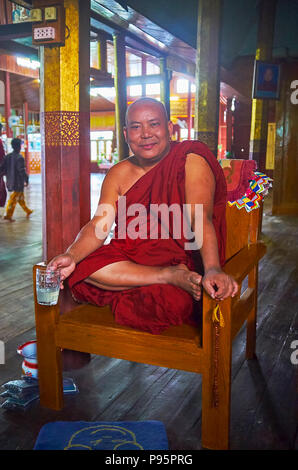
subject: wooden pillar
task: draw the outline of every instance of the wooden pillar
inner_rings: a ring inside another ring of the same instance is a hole
[[[252,105],[251,126],[250,141],[249,158],[257,161],[259,171],[265,171],[266,157],[267,132],[268,120],[268,100],[252,99]],[[258,29],[257,46],[255,60],[266,61],[270,61],[272,56],[272,47],[274,32],[276,0],[261,0],[259,4],[259,16]]]
[[[144,78],[147,74],[147,61],[146,57],[142,56],[142,75]],[[146,97],[146,82],[145,84],[143,80],[142,82],[142,97]]]
[[[218,134],[218,123],[220,88],[219,63],[219,48],[221,13],[221,6],[222,2],[219,0],[200,0],[198,10],[197,48],[196,71],[196,89],[195,112],[195,138],[207,144],[211,151],[217,156]]]
[[[7,138],[12,138],[12,131],[9,126],[8,122],[11,114],[11,108],[10,89],[10,73],[6,71],[5,74],[5,112],[6,130],[6,134]]]
[[[107,46],[106,37],[103,35],[98,34],[98,40],[99,38],[97,45],[98,43],[98,65],[100,70],[106,72],[107,72]]]
[[[298,215],[298,192],[297,188],[298,174],[298,141],[297,137],[298,133],[298,84],[297,80],[298,76],[298,64],[294,60],[282,64],[282,78],[283,76],[280,98],[276,103],[276,125],[275,154],[273,192],[273,202],[272,213],[275,215],[281,214],[288,215]]]
[[[115,72],[114,80],[116,93],[115,108],[116,130],[118,157],[120,161],[129,156],[129,149],[124,137],[123,128],[125,125],[125,117],[127,105],[127,95],[126,72],[125,37],[123,33],[118,33],[113,36],[114,48]]]
[[[5,25],[3,24],[8,24],[12,22],[12,2],[11,2],[7,0],[0,0],[0,24]]]
[[[160,86],[160,95],[161,101],[164,105],[166,109],[169,121],[170,119],[170,89],[171,71],[167,69],[166,60],[166,58],[161,58],[160,61],[160,73],[162,77],[161,83]]]
[[[218,158],[222,159],[225,155],[226,143],[226,124],[224,120],[225,105],[221,99],[220,98],[219,109],[219,115],[218,136]]]
[[[232,98],[227,98],[226,118],[226,151],[230,154],[232,150],[232,146],[233,128],[233,124],[232,120],[233,116],[231,108],[232,104]]]
[[[191,90],[191,82],[192,81],[188,80],[188,89],[187,108],[187,116],[188,134],[188,140],[192,139],[191,138],[192,120],[192,104],[191,97],[192,99]]]
[[[90,65],[89,48],[89,1],[75,0],[64,0],[65,13],[68,32],[64,47],[41,47],[40,53],[41,61],[41,100],[42,167],[43,195],[43,259],[48,262],[53,256],[63,252],[74,240],[81,227],[90,219],[90,120],[89,69]],[[36,6],[41,5],[37,2]]]
[[[90,193],[91,189],[90,175],[91,167],[90,134],[90,0],[78,0],[79,20],[79,40],[78,44],[79,54],[79,84],[74,85],[79,87],[79,153],[80,171],[79,175],[80,193],[80,228],[84,226],[90,219],[91,211]]]

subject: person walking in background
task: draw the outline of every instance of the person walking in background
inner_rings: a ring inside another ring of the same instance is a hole
[[[15,220],[12,217],[17,203],[19,203],[22,208],[26,213],[28,218],[33,211],[28,208],[25,202],[24,195],[24,186],[28,186],[29,178],[25,170],[25,164],[23,156],[20,154],[21,146],[21,140],[15,137],[11,142],[13,152],[5,156],[4,159],[0,165],[0,175],[6,175],[6,183],[8,191],[12,191],[6,207],[6,214],[3,218],[12,222]]]
[[[3,179],[3,176],[0,176],[0,207],[1,211],[5,206],[7,194],[5,183]],[[5,156],[4,146],[0,137],[0,164],[0,166],[3,161]],[[1,137],[2,131],[2,125],[0,122],[0,135]],[[2,215],[3,214],[0,214],[0,218]]]

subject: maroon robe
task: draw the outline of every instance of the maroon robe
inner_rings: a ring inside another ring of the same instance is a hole
[[[101,289],[83,281],[90,275],[101,268],[109,264],[120,261],[129,260],[142,265],[155,266],[168,266],[183,263],[191,270],[195,269],[192,251],[184,249],[186,239],[182,231],[181,237],[177,239],[173,234],[174,227],[171,220],[169,227],[170,237],[157,239],[143,238],[132,239],[128,237],[122,239],[119,228],[123,223],[119,216],[116,220],[115,234],[110,243],[103,246],[96,250],[79,263],[69,279],[69,285],[76,299],[81,302],[87,302],[101,306],[110,304],[117,323],[158,334],[172,325],[178,325],[184,322],[193,323],[193,297],[181,288],[170,285],[160,284],[138,287],[121,291],[110,291]],[[148,218],[144,224],[149,231],[149,205],[165,203],[169,206],[173,204],[179,204],[182,213],[182,208],[185,202],[185,163],[187,154],[194,153],[204,157],[212,169],[216,184],[214,202],[213,222],[217,236],[220,260],[223,266],[225,259],[226,227],[225,222],[226,194],[226,184],[222,169],[214,156],[205,144],[197,141],[185,141],[181,143],[172,143],[169,153],[156,165],[138,180],[125,194],[127,208],[133,204],[143,204],[147,209]],[[126,217],[125,229],[137,215]],[[159,216],[158,221],[159,230],[161,226],[161,220]],[[139,232],[143,233],[143,227],[139,226]]]

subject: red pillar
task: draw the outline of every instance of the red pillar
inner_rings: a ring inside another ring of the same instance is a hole
[[[25,156],[25,160],[26,172],[28,173],[30,172],[29,157],[28,140],[28,136],[27,129],[29,122],[28,103],[26,102],[24,102],[23,107],[23,111],[24,131],[24,140]]]
[[[65,250],[73,242],[82,226],[90,220],[90,99],[89,92],[90,80],[89,59],[90,23],[89,1],[85,0],[66,0],[65,7],[66,23],[71,33],[66,39],[64,47],[41,47],[40,55],[41,59],[40,83],[41,87],[41,112],[43,207],[43,260],[48,261]]]
[[[12,138],[12,132],[8,124],[8,120],[11,114],[11,108],[10,89],[10,76],[9,72],[5,72],[5,110],[6,130],[6,134],[8,138]]]

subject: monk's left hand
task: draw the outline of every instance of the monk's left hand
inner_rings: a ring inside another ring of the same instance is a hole
[[[233,277],[223,272],[221,269],[214,268],[207,271],[204,276],[202,282],[204,288],[211,297],[217,301],[221,301],[229,297],[234,297],[238,291],[238,285]]]

